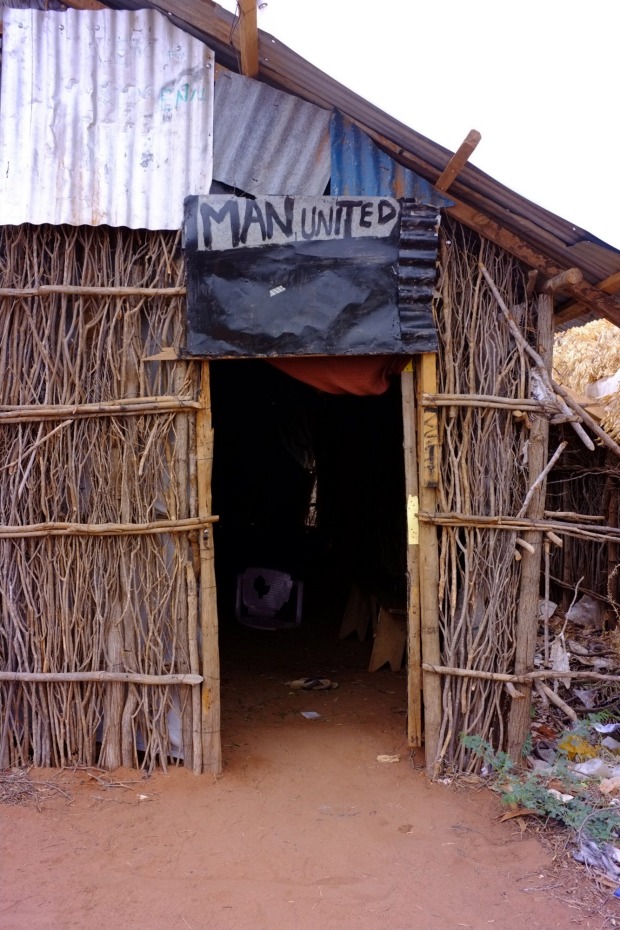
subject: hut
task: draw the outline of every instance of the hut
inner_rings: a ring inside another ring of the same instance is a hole
[[[408,743],[424,747],[429,773],[475,766],[459,735],[475,733],[519,757],[528,731],[543,545],[575,532],[575,522],[548,511],[549,424],[569,423],[591,447],[593,435],[616,455],[619,447],[551,376],[554,326],[580,315],[619,320],[620,253],[515,194],[466,163],[477,137],[473,133],[454,155],[392,119],[256,29],[254,0],[241,1],[241,21],[203,0],[143,3],[72,0],[66,10],[32,2],[4,11],[1,111],[0,354],[2,470],[0,474],[0,765],[88,763],[153,767],[179,755],[196,772],[221,770],[217,582],[235,573],[234,557],[258,535],[271,564],[306,559],[308,547],[327,537],[339,571],[358,599],[372,596],[379,605],[377,635],[407,636]],[[274,580],[297,582],[295,565]]]

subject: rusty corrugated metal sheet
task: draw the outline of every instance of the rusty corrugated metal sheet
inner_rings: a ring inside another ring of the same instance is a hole
[[[341,196],[389,196],[397,198],[415,199],[419,203],[442,207],[450,205],[452,201],[438,191],[427,181],[409,169],[405,168],[384,152],[379,149],[361,129],[337,111],[332,114],[330,124],[332,156],[331,194]]]
[[[111,10],[79,11],[70,9],[63,13],[5,9],[0,127],[0,224],[42,223],[99,224],[155,229],[175,229],[182,224],[184,197],[190,193],[208,192],[212,177],[213,53],[201,42],[188,36],[155,11],[120,12]]]
[[[290,194],[323,195],[330,178],[330,159],[329,112],[260,82],[223,70],[216,80],[214,107],[214,151],[213,178],[238,190],[254,194]]]

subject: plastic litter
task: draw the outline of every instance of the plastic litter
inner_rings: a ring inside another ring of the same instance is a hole
[[[574,760],[578,757],[589,759],[597,755],[597,748],[589,743],[581,737],[574,733],[568,733],[558,744],[558,749],[565,753],[570,760]]]
[[[573,854],[573,858],[577,861],[594,868],[603,873],[616,884],[620,882],[620,866],[617,859],[618,851],[615,847],[608,843],[599,843],[582,835],[580,839],[579,848]]]
[[[396,763],[400,762],[400,755],[379,754],[377,757],[377,761],[381,763]]]
[[[573,772],[580,775],[591,777],[609,778],[612,774],[611,770],[607,763],[602,759],[598,757],[589,759],[584,762],[574,764],[570,766]]]
[[[550,619],[553,615],[558,605],[552,601],[546,601],[540,598],[538,611],[539,621],[543,622],[546,619]]]
[[[601,781],[599,785],[599,789],[602,794],[606,795],[614,793],[620,790],[620,777],[617,776],[606,778]]]
[[[310,720],[318,719],[322,716],[320,714],[314,711],[302,711],[301,714],[304,718]]]
[[[568,794],[563,793],[555,789],[550,788],[547,792],[563,803],[568,803],[569,801],[574,800],[574,795]]]
[[[589,595],[584,595],[566,612],[566,620],[573,623],[586,627],[592,627],[598,630],[602,630],[603,626],[601,605],[599,601]]]

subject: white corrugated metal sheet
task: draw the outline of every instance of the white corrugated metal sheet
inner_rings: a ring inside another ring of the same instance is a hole
[[[329,122],[330,112],[277,89],[223,69],[216,80],[214,110],[214,179],[247,193],[277,195],[286,194],[323,195],[329,181],[331,169]]]
[[[130,12],[113,10],[50,12],[6,9],[4,13],[2,88],[0,111],[0,224],[40,223],[127,226],[132,228],[175,229],[182,225],[184,197],[191,193],[208,193],[212,180],[213,54],[204,44],[176,28],[161,14],[152,10]]]

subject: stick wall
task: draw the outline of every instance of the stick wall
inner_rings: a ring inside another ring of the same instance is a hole
[[[10,765],[63,765],[75,761],[112,767],[122,764],[152,768],[182,754],[186,765],[199,769],[197,705],[191,693],[201,685],[143,684],[139,676],[181,675],[198,672],[195,592],[187,566],[192,563],[191,538],[196,526],[174,523],[198,517],[195,493],[190,492],[192,420],[198,395],[196,367],[186,362],[148,362],[143,359],[182,341],[182,295],[88,292],[88,288],[176,288],[183,284],[183,270],[175,235],[94,227],[4,227],[0,232],[0,286],[25,290],[61,284],[67,291],[0,298],[0,405],[11,412],[10,422],[0,422],[0,524],[22,528],[39,524],[116,524],[122,527],[118,535],[86,536],[63,531],[58,535],[0,538],[0,669],[11,672],[131,672],[133,681],[0,682],[0,768]],[[156,523],[171,520],[170,531],[138,535],[131,526]],[[118,410],[118,401],[135,402],[126,414]],[[147,398],[174,398],[167,405]],[[20,423],[19,408],[28,414]]]

